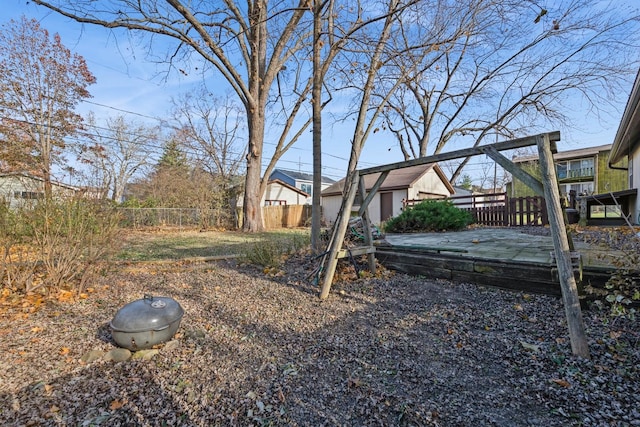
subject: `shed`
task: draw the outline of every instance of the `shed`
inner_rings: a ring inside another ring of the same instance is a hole
[[[455,191],[438,164],[423,164],[390,171],[387,177],[369,205],[369,212],[371,223],[378,224],[401,213],[405,200],[444,199],[450,197]],[[344,187],[344,178],[326,188],[322,193],[323,217],[330,222],[335,222],[341,204]],[[365,186],[367,191],[371,189],[379,177],[379,173],[364,175]],[[352,210],[358,210],[361,201],[356,200]]]

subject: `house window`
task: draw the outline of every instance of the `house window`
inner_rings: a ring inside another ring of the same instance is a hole
[[[598,204],[596,205],[591,205],[590,207],[589,218],[622,218],[623,216],[620,207],[617,205],[612,205],[604,204],[602,205]]]
[[[567,166],[566,162],[562,162],[564,163],[558,163],[556,166],[557,174],[557,178],[560,179],[565,179],[567,176]]]
[[[312,184],[303,184],[305,183],[301,184],[300,189],[304,192],[311,195],[312,193]]]
[[[594,158],[588,158],[584,159],[561,162],[556,163],[556,170],[558,179],[577,179],[585,177],[590,177],[594,176]]]
[[[569,195],[571,190],[575,191],[576,195],[580,196],[589,195],[593,194],[594,182],[582,182],[584,183],[566,184],[559,184],[561,194],[565,196]]]
[[[14,198],[19,199],[17,198],[32,200],[38,199],[42,199],[44,197],[44,193],[40,192],[28,191],[15,191],[14,194]]]

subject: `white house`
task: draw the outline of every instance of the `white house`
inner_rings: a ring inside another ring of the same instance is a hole
[[[283,169],[274,169],[269,178],[270,181],[278,180],[291,186],[299,189],[305,193],[312,195],[313,193],[313,175],[311,174]],[[321,180],[321,191],[325,189],[336,181],[322,175]]]
[[[390,171],[384,182],[370,203],[368,212],[372,223],[378,224],[401,213],[405,200],[441,199],[447,198],[456,192],[449,182],[445,175],[437,164],[428,164],[408,167]],[[322,194],[323,217],[330,222],[335,222],[341,204],[344,185],[344,178],[325,189]],[[379,174],[364,175],[366,191],[370,190],[378,179]],[[354,206],[352,210],[357,210],[360,206]]]
[[[302,205],[311,203],[311,195],[278,179],[268,181],[262,205],[266,206],[279,205]]]
[[[44,179],[35,175],[25,172],[12,172],[0,174],[0,202],[6,203],[11,208],[17,208],[22,207],[44,197]],[[69,185],[52,181],[52,193],[54,197],[69,197],[76,194],[81,190],[76,187]]]
[[[608,164],[610,168],[621,168],[626,170],[628,174],[628,190],[612,193],[616,200],[606,200],[601,197],[597,202],[610,206],[614,215],[617,207],[615,202],[620,203],[624,215],[627,215],[631,223],[640,224],[640,200],[637,194],[640,183],[640,70],[636,78],[619,126],[609,155]],[[628,166],[622,167],[618,165],[626,159]]]

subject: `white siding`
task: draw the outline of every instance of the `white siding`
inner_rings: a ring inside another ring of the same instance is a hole
[[[437,174],[434,169],[431,169],[409,189],[409,199],[415,199],[436,198],[440,195],[447,197],[451,195],[450,191]]]
[[[265,200],[284,200],[287,205],[301,205],[308,204],[311,202],[310,198],[305,197],[301,194],[292,190],[288,187],[284,186],[277,182],[273,182],[268,185],[264,196],[262,201],[262,205],[264,205]]]
[[[640,190],[640,144],[637,144],[636,147],[629,157],[630,174],[633,174],[630,188],[635,188]],[[640,224],[640,195],[637,195],[635,199],[630,201],[630,207],[631,221],[635,224]]]
[[[8,203],[10,208],[14,208],[23,207],[33,203],[39,197],[44,196],[44,190],[43,181],[19,175],[9,175],[0,177],[0,202]],[[58,185],[52,182],[52,192],[54,196],[61,197],[68,197],[72,196],[76,193],[70,188]]]
[[[322,204],[322,209],[324,218],[328,223],[332,223],[336,221],[338,211],[339,211],[342,199],[342,195],[336,195],[334,196],[326,196],[321,198]]]

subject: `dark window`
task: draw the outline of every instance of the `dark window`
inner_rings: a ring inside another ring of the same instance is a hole
[[[44,193],[40,192],[26,191],[15,191],[14,194],[14,198],[19,198],[33,200],[37,199],[41,199],[44,197]]]

